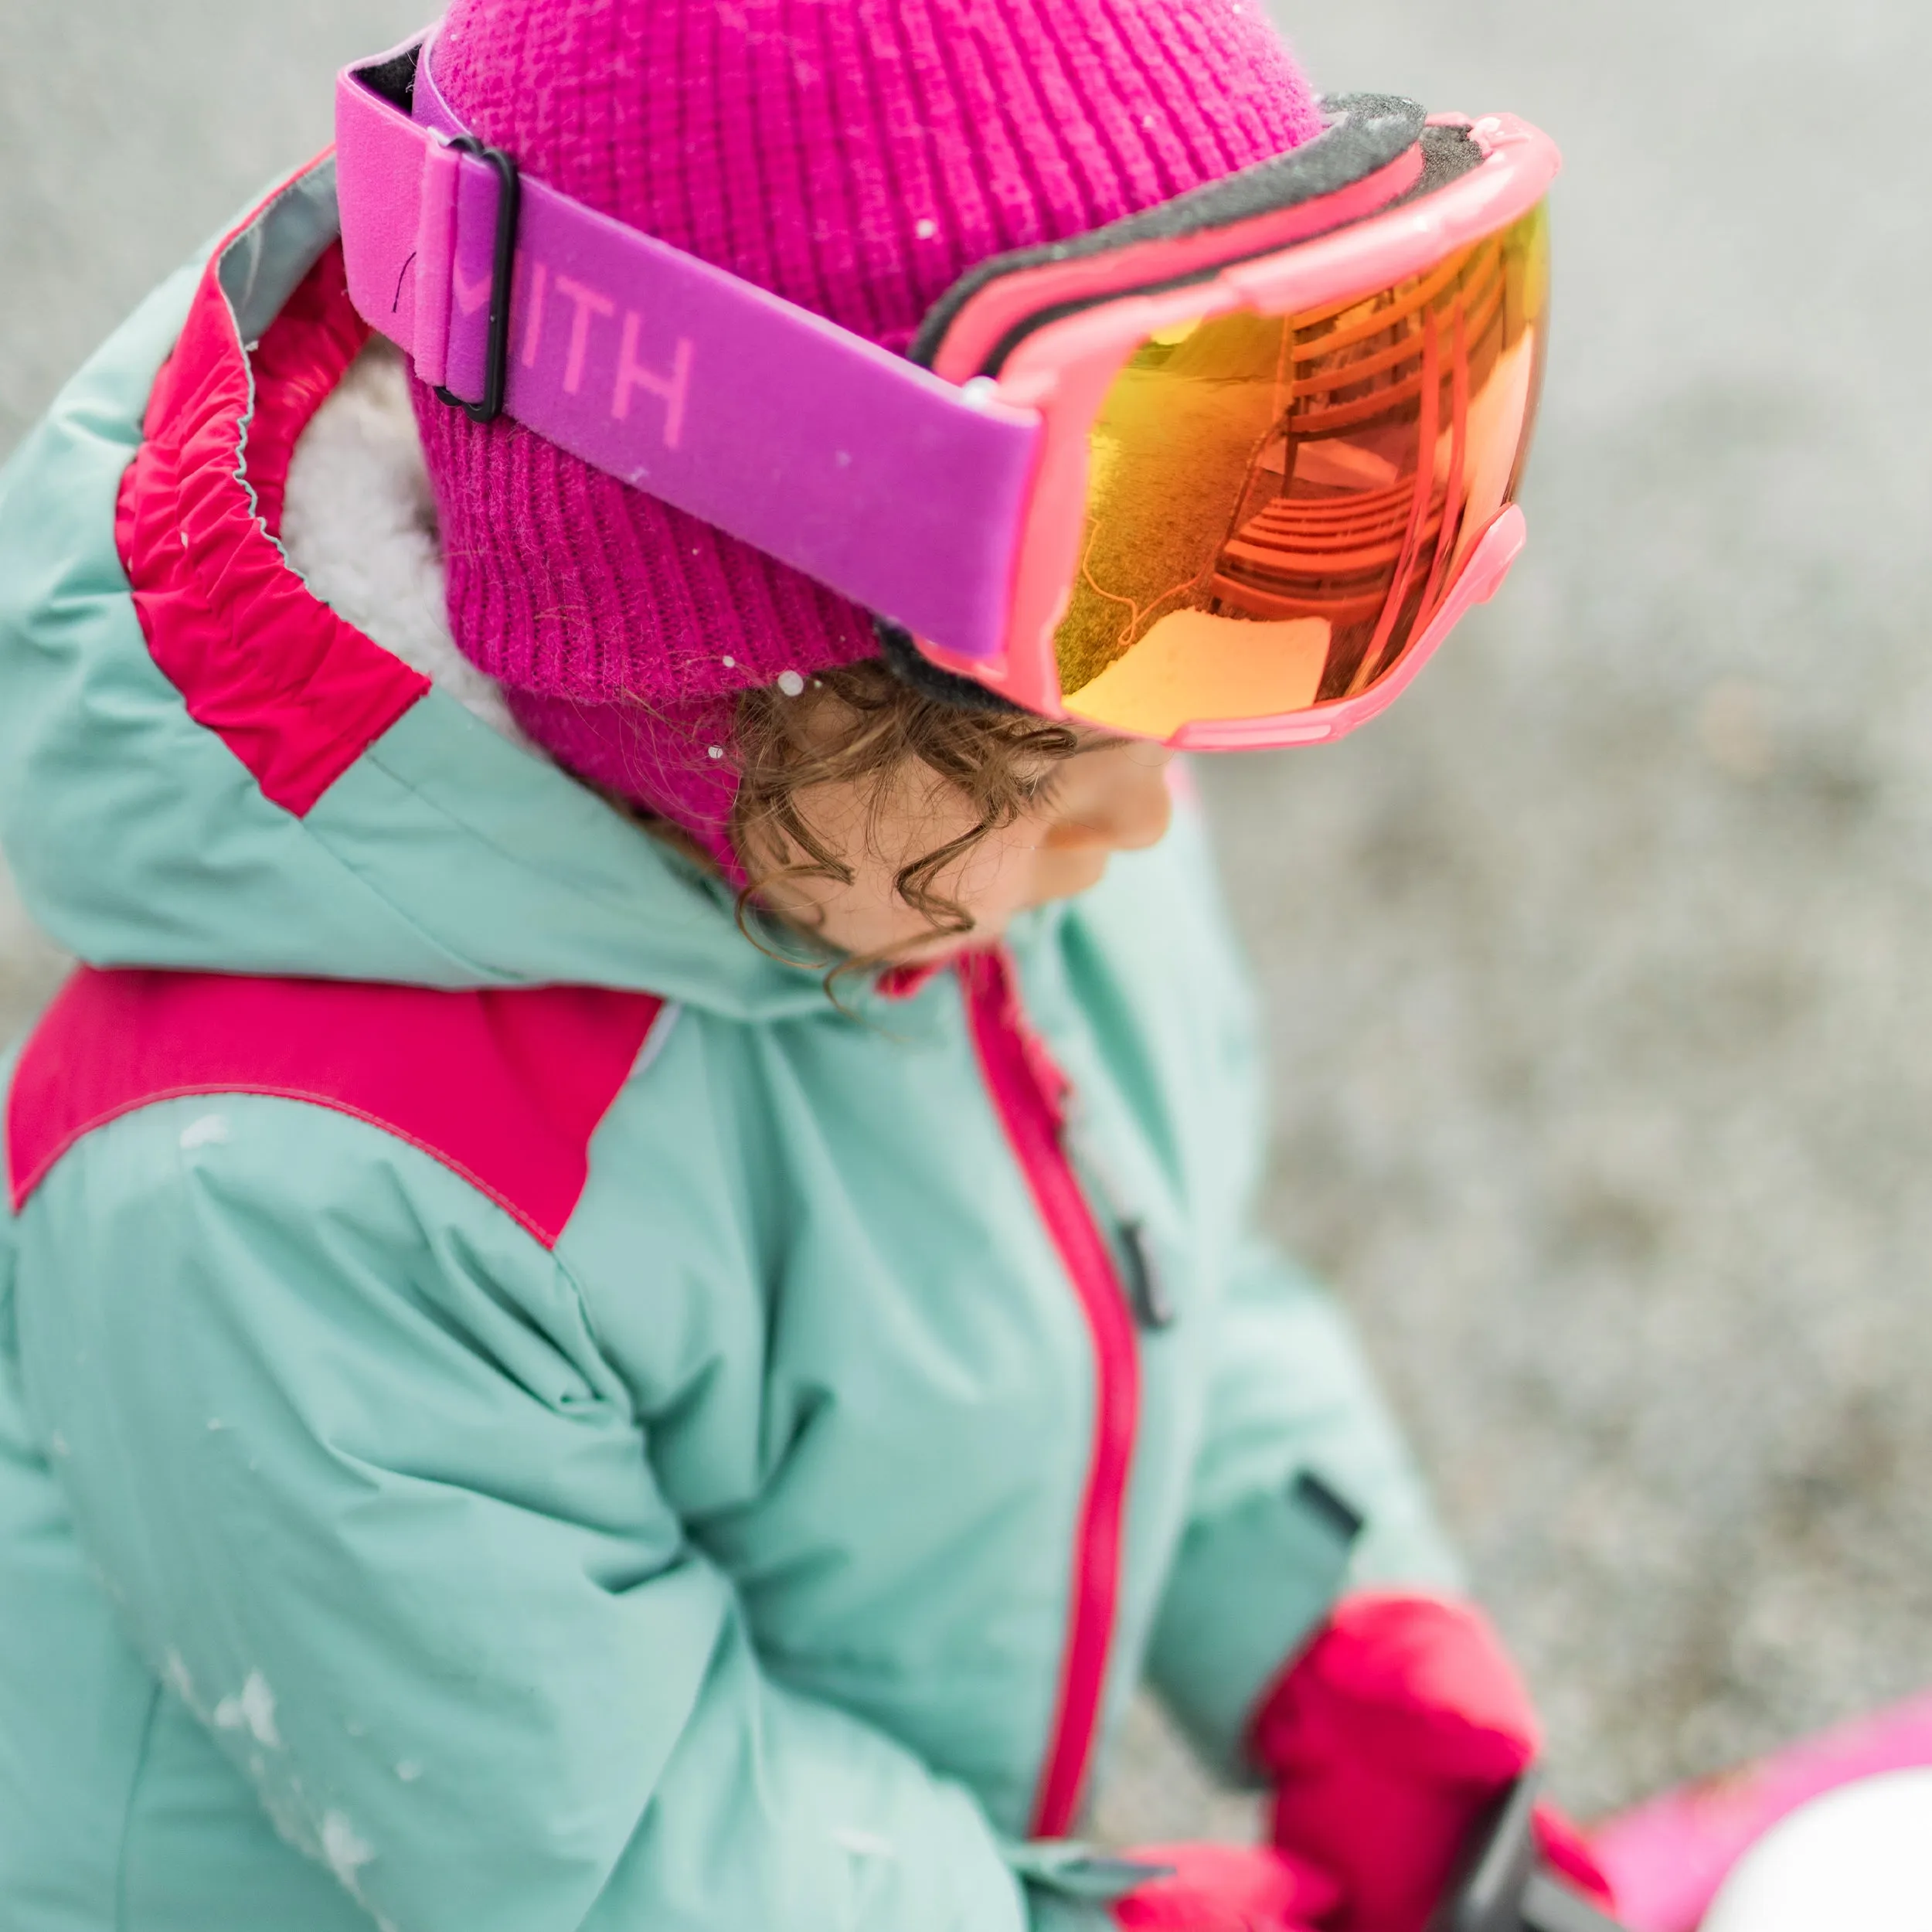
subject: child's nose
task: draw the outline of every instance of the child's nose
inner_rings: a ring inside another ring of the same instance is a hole
[[[1138,747],[1121,756],[1103,779],[1080,788],[1079,795],[1068,798],[1048,829],[1044,843],[1051,849],[1066,851],[1100,848],[1122,850],[1141,849],[1155,844],[1165,834],[1171,817],[1172,800],[1165,773],[1168,754],[1155,747],[1142,752]]]

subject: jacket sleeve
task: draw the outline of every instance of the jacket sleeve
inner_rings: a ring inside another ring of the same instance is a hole
[[[1257,1005],[1221,897],[1198,811],[1178,814],[1174,842],[1191,856],[1186,927],[1195,937],[1185,997],[1207,1029],[1192,1062],[1226,1154],[1209,1239],[1226,1257],[1217,1298],[1205,1311],[1209,1388],[1206,1428],[1192,1478],[1187,1522],[1158,1617],[1149,1662],[1153,1682],[1205,1757],[1225,1774],[1247,1782],[1257,1777],[1243,1738],[1259,1697],[1346,1588],[1375,1581],[1452,1587],[1460,1574],[1424,1488],[1347,1318],[1329,1292],[1255,1232],[1269,1136],[1268,1089]]]
[[[880,1732],[765,1675],[728,1580],[691,1544],[652,1478],[649,1436],[601,1358],[566,1270],[452,1174],[361,1122],[277,1100],[230,1100],[210,1127],[206,1101],[164,1104],[96,1132],[48,1177],[22,1238],[50,1247],[21,1274],[23,1361],[84,1542],[153,1669],[202,1719],[288,1839],[327,1864],[378,1923],[430,1932],[556,1928],[1018,1931],[1027,1921],[1024,1891],[977,1803]]]
[[[1243,1745],[1249,1722],[1268,1685],[1321,1622],[1335,1597],[1352,1586],[1398,1581],[1422,1587],[1454,1587],[1459,1573],[1422,1485],[1343,1313],[1324,1288],[1255,1239],[1247,1243],[1218,1310],[1207,1434],[1194,1473],[1188,1523],[1161,1604],[1149,1662],[1153,1682],[1198,1747],[1223,1773],[1246,1782],[1258,1777]]]

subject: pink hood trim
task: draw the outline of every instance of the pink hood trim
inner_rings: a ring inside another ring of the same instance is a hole
[[[250,357],[219,279],[226,247],[217,250],[197,290],[180,338],[152,390],[141,447],[122,481],[115,538],[154,662],[182,694],[191,716],[220,737],[274,803],[303,816],[369,747],[430,689],[429,681],[339,617],[308,590],[276,542],[290,455],[303,428],[367,339],[368,331],[349,304],[339,247],[331,247],[304,280]]]

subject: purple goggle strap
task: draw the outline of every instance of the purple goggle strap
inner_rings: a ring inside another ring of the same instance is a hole
[[[587,462],[750,543],[917,634],[975,659],[1002,655],[1010,584],[1042,432],[1037,416],[979,397],[812,314],[526,178],[521,182],[505,359],[505,413]],[[464,131],[433,86],[427,43],[417,59],[412,118],[362,77],[396,55],[344,70],[336,90],[338,185],[349,296],[361,315],[408,353],[423,380],[465,399],[484,396],[501,179],[491,162],[449,145]]]

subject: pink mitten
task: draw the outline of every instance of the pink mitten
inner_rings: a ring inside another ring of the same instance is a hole
[[[1298,1858],[1273,1849],[1205,1842],[1138,1848],[1125,1855],[1139,1862],[1171,1868],[1169,1875],[1149,1881],[1113,1903],[1113,1916],[1123,1932],[1312,1932],[1313,1923],[1334,1909],[1338,1894],[1330,1879]]]
[[[1276,1781],[1271,1835],[1276,1845],[1332,1873],[1342,1893],[1335,1932],[1421,1932],[1454,1877],[1471,1836],[1504,1792],[1531,1767],[1541,1738],[1526,1689],[1487,1619],[1472,1605],[1430,1597],[1373,1593],[1344,1600],[1321,1633],[1275,1682],[1260,1704],[1250,1735],[1255,1756]],[[1556,1869],[1607,1899],[1579,1835],[1553,1812],[1539,1816],[1539,1835]]]

